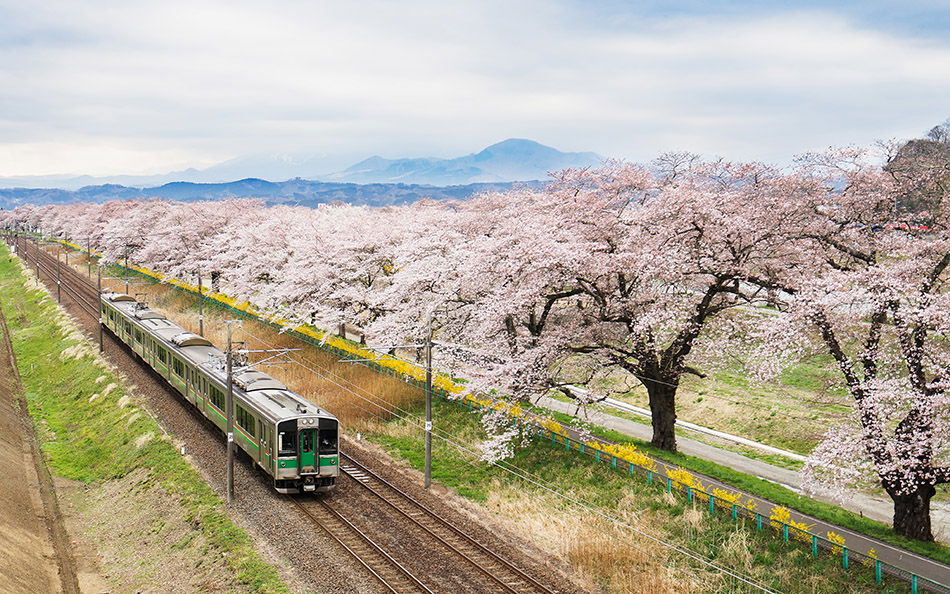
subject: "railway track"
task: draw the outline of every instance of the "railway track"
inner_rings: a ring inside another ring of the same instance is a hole
[[[484,575],[498,587],[498,591],[521,594],[528,593],[541,593],[554,594],[552,590],[468,535],[457,527],[357,461],[352,457],[341,452],[341,470],[350,478],[370,493],[427,533],[469,565]]]
[[[45,276],[51,284],[55,286],[58,293],[63,292],[70,296],[83,312],[99,320],[98,290],[88,279],[47,251],[41,248],[31,241],[22,239],[16,242],[19,255],[28,266],[32,265],[39,277]]]
[[[413,592],[434,593],[429,588],[367,535],[348,520],[321,498],[305,500],[292,499],[301,511],[347,551],[361,564],[388,590],[395,593]]]

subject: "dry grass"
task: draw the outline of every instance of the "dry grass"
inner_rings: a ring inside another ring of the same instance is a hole
[[[716,588],[705,579],[719,580],[714,576],[703,576],[699,579],[692,575],[687,575],[673,567],[665,549],[661,546],[645,538],[639,538],[627,528],[618,526],[593,513],[577,513],[576,508],[565,507],[563,501],[553,495],[529,494],[518,488],[499,483],[491,490],[486,506],[498,514],[513,532],[523,535],[539,546],[547,553],[569,563],[588,586],[622,594],[660,594],[709,591]],[[651,523],[656,519],[645,516],[632,500],[621,504],[620,509],[628,509],[629,513],[621,513],[622,520],[646,532],[652,532]]]

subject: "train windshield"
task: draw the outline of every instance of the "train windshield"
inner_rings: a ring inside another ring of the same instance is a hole
[[[297,436],[296,431],[287,431],[278,433],[278,444],[279,456],[289,456],[296,455],[296,438]]]
[[[321,419],[319,429],[319,444],[320,454],[336,454],[338,450],[338,424],[336,420],[326,419]]]

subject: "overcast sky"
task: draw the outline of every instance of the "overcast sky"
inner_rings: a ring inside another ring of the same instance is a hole
[[[317,1],[44,0],[40,2],[0,1],[0,175],[158,173],[190,166],[202,167],[240,155],[263,152],[400,156],[459,156],[509,137],[530,138],[566,151],[594,151],[606,156],[644,160],[671,148],[782,164],[803,150],[917,135],[950,117],[950,4],[944,0],[804,2],[664,0],[648,1]]]

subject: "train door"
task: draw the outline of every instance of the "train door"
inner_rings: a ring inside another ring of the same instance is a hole
[[[317,468],[316,463],[316,429],[303,429],[298,432],[300,472],[316,472]]]

